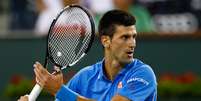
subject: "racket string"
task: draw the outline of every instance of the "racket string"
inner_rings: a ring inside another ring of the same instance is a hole
[[[86,13],[83,11],[79,9],[72,9],[67,11],[66,11],[62,14],[60,16],[57,20],[53,28],[52,33],[50,36],[50,40],[49,40],[51,44],[50,46],[51,52],[53,58],[58,64],[62,64],[63,66],[71,63],[76,60],[84,53],[87,48],[91,38],[92,30],[90,21]]]

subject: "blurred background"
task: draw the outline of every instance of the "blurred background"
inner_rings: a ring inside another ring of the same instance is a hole
[[[201,101],[201,25],[201,0],[0,0],[0,81],[1,79],[0,88],[0,100],[5,101],[15,101],[22,95],[29,93],[35,83],[33,69],[33,65],[35,61],[44,62],[46,48],[45,46],[46,42],[45,38],[51,22],[55,15],[65,6],[74,3],[84,6],[89,9],[92,14],[93,14],[96,25],[98,25],[98,22],[103,14],[107,11],[116,8],[124,10],[131,13],[136,17],[137,21],[136,25],[138,33],[137,44],[135,56],[151,66],[157,75],[158,85],[158,101]],[[63,71],[65,78],[65,83],[79,70],[84,67],[102,59],[102,49],[97,37],[95,41],[92,48],[86,58],[82,59],[77,65]],[[54,98],[46,92],[42,92],[38,100],[39,101],[49,100],[53,101]]]

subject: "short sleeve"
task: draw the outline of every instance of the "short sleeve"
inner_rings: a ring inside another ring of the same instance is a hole
[[[80,93],[80,89],[77,87],[80,87],[79,83],[80,85],[80,74],[78,73],[76,74],[70,79],[66,85],[68,88],[77,93]]]
[[[91,67],[89,66],[87,67],[86,67],[82,69],[72,77],[66,85],[68,88],[77,93],[82,95],[84,91],[85,87],[85,85],[88,85],[88,82],[85,81],[89,81],[88,80],[91,75],[90,73]]]
[[[82,69],[71,78],[68,82],[63,88],[65,87],[70,89],[71,90],[76,93],[83,96],[86,96],[86,89],[87,91],[86,87],[89,87],[86,85],[89,85],[87,81],[88,81],[89,77],[91,77],[91,75],[95,72],[93,72],[93,68],[91,66],[87,66],[89,67],[86,67]],[[65,95],[61,90],[62,94],[59,95]],[[56,99],[56,101],[60,101],[58,100]],[[62,90],[65,91],[65,89]],[[92,72],[90,72],[91,70]]]
[[[64,93],[63,94],[56,95],[59,96],[61,98],[65,99],[69,99],[65,97],[65,92],[64,94],[65,90],[65,87],[68,88],[77,93],[79,93],[79,89],[78,90],[77,85],[79,87],[79,83],[77,82],[81,82],[79,80],[79,75],[77,74],[78,75],[74,75],[72,79],[65,85],[62,86],[60,90],[60,92]],[[59,99],[55,98],[55,101],[61,101]],[[58,92],[56,93],[58,94]],[[62,88],[63,88],[63,89],[62,90]]]
[[[123,87],[120,89],[119,89],[117,93],[120,95],[125,97],[133,101],[148,101],[147,99],[153,99],[151,101],[154,99],[156,99],[157,87],[156,78],[154,73],[151,68],[147,65],[144,65],[142,66],[136,70],[131,72],[126,78],[125,82],[123,82]]]

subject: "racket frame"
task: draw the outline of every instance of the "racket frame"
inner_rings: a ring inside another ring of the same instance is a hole
[[[84,57],[84,55],[88,52],[91,47],[94,40],[95,34],[95,24],[93,18],[89,12],[84,8],[78,5],[74,4],[67,6],[59,13],[58,14],[51,24],[49,31],[48,30],[47,43],[46,56],[44,66],[46,67],[48,62],[48,58],[51,62],[52,63],[57,66],[60,67],[61,70],[67,67],[73,66],[75,64],[83,57]],[[68,66],[62,66],[55,62],[53,58],[50,54],[49,52],[51,52],[50,49],[48,42],[49,42],[49,37],[51,34],[52,33],[52,29],[56,22],[60,16],[65,10],[69,8],[70,6],[70,8],[72,7],[76,7],[82,9],[87,15],[90,21],[92,32],[90,40],[87,48],[79,58],[72,63],[67,65]]]

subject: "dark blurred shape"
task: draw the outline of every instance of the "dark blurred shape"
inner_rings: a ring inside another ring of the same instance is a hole
[[[149,4],[148,8],[152,15],[153,14],[168,14],[166,13],[170,14],[177,13],[182,13],[190,11],[190,5],[189,5],[191,1],[192,0],[154,0],[156,1],[151,0],[154,2],[149,2]],[[142,0],[137,0],[140,1]]]
[[[201,0],[136,0],[140,3],[141,3],[146,6],[154,19],[154,23],[156,32],[163,33],[167,33],[178,34],[176,33],[190,34],[194,33],[197,31],[201,28],[201,19],[200,21],[201,15]]]
[[[79,4],[80,2],[80,0],[63,0],[63,2],[65,6],[73,4]]]
[[[138,32],[153,32],[154,29],[151,16],[147,8],[137,3],[137,1],[135,4],[135,0],[113,0],[114,6],[118,9],[120,9],[130,13],[134,16],[135,16],[135,17],[137,21],[136,23],[136,27]]]
[[[2,14],[3,10],[3,6],[2,3],[3,5],[2,0],[0,2],[0,14]]]
[[[105,12],[109,11],[109,10],[113,9],[113,0],[80,0],[80,5],[81,5],[89,9],[91,12],[93,14],[96,27],[96,29],[98,29],[99,21]]]
[[[198,22],[196,16],[191,13],[179,13],[177,14],[155,14],[153,17],[155,23],[155,27],[157,32],[163,32],[164,34],[167,33],[179,33],[183,34],[192,33],[196,32],[198,28]]]
[[[37,18],[34,30],[35,35],[42,37],[47,35],[48,33],[48,31],[50,27],[51,23],[56,16],[63,7],[64,9],[64,4],[68,4],[71,3],[66,1],[68,0],[62,1],[64,0],[35,0],[36,5],[38,14],[38,18]],[[76,0],[71,0],[71,2],[74,1]]]
[[[190,3],[191,11],[198,19],[197,18],[199,26],[199,30],[201,30],[201,0],[190,0],[191,2]]]
[[[34,10],[34,2],[31,0],[10,0],[10,16],[9,29],[14,30],[32,30],[34,28],[35,24],[35,23],[37,16],[36,12]]]

